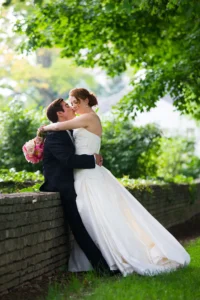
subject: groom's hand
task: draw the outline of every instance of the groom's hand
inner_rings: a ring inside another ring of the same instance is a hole
[[[95,152],[94,157],[95,155],[95,160],[97,165],[102,166],[103,164],[103,158],[100,154],[96,154]]]

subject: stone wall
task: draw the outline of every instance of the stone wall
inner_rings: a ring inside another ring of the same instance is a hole
[[[64,222],[62,209],[58,193],[25,193],[21,194],[4,194],[0,195],[0,293],[4,292],[11,288],[18,286],[25,282],[42,275],[50,273],[66,265],[71,246],[71,237],[69,232],[64,232]],[[186,185],[166,185],[162,186],[154,185],[144,190],[132,190],[131,192],[147,209],[152,214],[167,228],[183,223],[200,213],[200,181],[193,187]]]
[[[181,224],[192,218],[194,216],[200,213],[200,181],[196,181],[196,185],[178,184],[166,184],[161,186],[159,185],[153,185],[148,188],[144,190],[129,190],[142,204],[161,224],[167,228],[170,228],[175,225]]]
[[[64,222],[63,213],[58,193],[25,193],[21,194],[4,194],[0,195],[0,293],[8,289],[19,285],[24,282],[40,276],[45,273],[50,273],[62,266],[66,265],[70,250],[70,235],[64,232]]]

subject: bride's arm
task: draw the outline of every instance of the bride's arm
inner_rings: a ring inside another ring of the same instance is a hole
[[[59,122],[50,124],[41,128],[43,129],[41,130],[46,131],[62,131],[72,129],[80,128],[84,128],[88,127],[89,121],[89,117],[86,115],[82,115],[80,116],[68,121]]]

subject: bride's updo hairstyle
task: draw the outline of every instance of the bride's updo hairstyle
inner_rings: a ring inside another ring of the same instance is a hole
[[[84,100],[88,98],[88,104],[91,108],[92,107],[98,104],[98,102],[96,96],[92,93],[87,90],[88,89],[80,88],[76,88],[72,89],[69,93],[69,95],[75,97],[78,103],[80,103],[80,100]]]

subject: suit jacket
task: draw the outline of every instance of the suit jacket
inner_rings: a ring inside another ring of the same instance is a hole
[[[65,191],[70,193],[75,190],[71,187],[73,187],[74,183],[73,169],[88,169],[95,168],[95,160],[93,155],[75,155],[75,147],[69,135],[66,131],[59,131],[57,132],[48,132],[45,140],[44,147],[43,172],[45,180],[44,184],[40,187],[40,191],[59,192]]]

